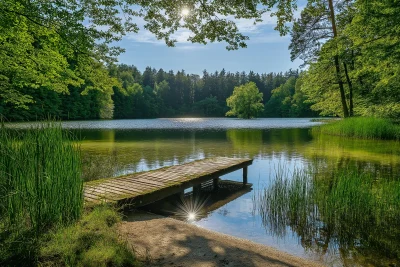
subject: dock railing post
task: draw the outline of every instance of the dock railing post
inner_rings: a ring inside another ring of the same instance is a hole
[[[247,177],[247,173],[248,167],[246,166],[244,167],[243,168],[243,185],[246,185],[248,181]]]

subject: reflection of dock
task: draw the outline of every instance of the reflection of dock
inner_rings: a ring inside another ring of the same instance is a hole
[[[229,180],[223,180],[219,179],[217,189],[212,180],[201,184],[201,189],[197,195],[193,191],[178,195],[173,195],[140,208],[149,212],[166,216],[170,216],[176,219],[187,221],[189,213],[193,213],[195,216],[192,220],[197,221],[208,216],[209,214],[230,202],[244,195],[252,190],[252,185],[250,182],[243,186],[243,183]]]
[[[220,183],[220,188],[219,192],[215,193],[216,194],[211,195],[211,199],[209,200],[209,204],[204,206],[204,211],[206,214],[217,209],[234,200],[238,198],[251,191],[252,189],[252,184],[250,183],[246,184],[244,187],[239,185],[241,183],[237,182],[228,180],[221,180]],[[224,191],[224,187],[231,187],[226,193]]]
[[[218,157],[208,159],[200,160],[180,165],[162,168],[157,170],[133,174],[121,177],[103,179],[85,183],[84,194],[86,204],[97,204],[103,201],[112,202],[128,202],[136,206],[142,206],[164,198],[174,194],[180,194],[186,189],[192,187],[195,194],[201,189],[201,184],[208,181],[212,181],[214,186],[218,184],[220,176],[243,168],[243,184],[247,185],[247,167],[252,164],[252,160],[248,159]]]

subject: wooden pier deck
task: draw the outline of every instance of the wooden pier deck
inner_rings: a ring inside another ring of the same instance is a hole
[[[226,174],[243,168],[243,184],[247,184],[247,167],[252,164],[252,159],[217,157],[190,162],[185,164],[166,167],[151,171],[131,174],[126,176],[103,179],[85,183],[84,188],[84,192],[85,204],[91,205],[100,203],[104,201],[108,202],[127,203],[137,206],[142,206],[159,200],[174,194],[182,194],[185,189],[192,187],[194,193],[201,188],[201,184],[208,181],[213,180],[216,187],[219,177]]]

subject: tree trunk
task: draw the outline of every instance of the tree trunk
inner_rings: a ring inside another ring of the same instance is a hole
[[[349,116],[352,117],[353,115],[353,89],[351,79],[349,77],[348,73],[347,64],[345,63],[343,63],[345,72],[346,79],[349,87]]]
[[[336,76],[339,87],[341,98],[342,108],[344,117],[349,117],[349,111],[347,105],[344,89],[343,82],[341,78],[341,72],[339,63],[339,59],[338,55],[335,55],[334,58],[336,72]],[[336,26],[334,9],[333,4],[333,0],[329,0],[329,7],[330,11],[332,28],[333,34],[335,40],[337,37],[337,31]]]

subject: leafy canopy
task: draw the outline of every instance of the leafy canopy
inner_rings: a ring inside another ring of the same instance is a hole
[[[226,100],[228,108],[232,108],[226,114],[226,116],[237,116],[240,118],[245,118],[247,119],[256,117],[259,113],[263,111],[264,106],[262,102],[263,98],[263,93],[260,93],[255,83],[254,82],[250,82],[243,85],[234,88],[233,94]]]
[[[27,92],[26,88],[32,90],[44,87],[49,90],[69,94],[69,86],[85,86],[84,92],[93,89],[111,91],[111,87],[103,88],[101,81],[111,85],[108,75],[99,76],[98,66],[115,62],[117,56],[124,50],[113,45],[128,33],[138,33],[139,29],[138,23],[144,21],[144,27],[159,39],[163,39],[168,46],[175,46],[176,40],[173,34],[182,29],[187,29],[192,33],[188,40],[195,43],[227,42],[227,49],[236,49],[246,46],[247,37],[240,32],[234,20],[242,18],[260,22],[263,14],[268,10],[267,6],[259,7],[266,1],[238,1],[234,0],[224,1],[218,0],[206,1],[190,0],[186,1],[130,0],[57,0],[53,1],[43,0],[1,0],[0,5],[0,47],[0,101],[18,107],[28,108],[27,104],[33,103],[32,93]],[[181,13],[184,9],[190,11],[186,14]],[[96,73],[97,77],[93,79],[92,72]],[[88,83],[88,77],[92,79]]]

